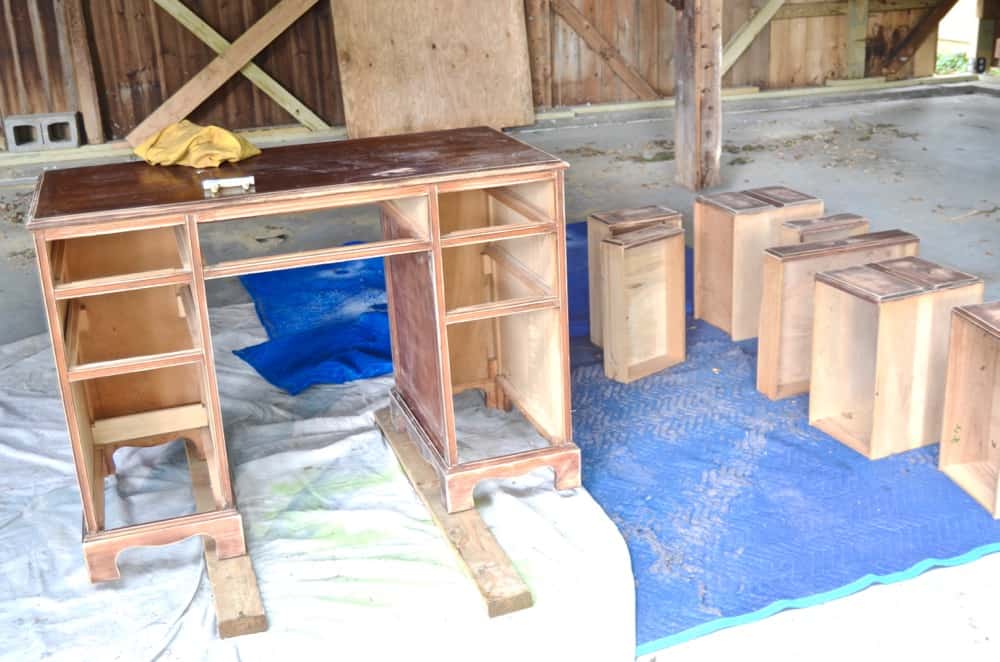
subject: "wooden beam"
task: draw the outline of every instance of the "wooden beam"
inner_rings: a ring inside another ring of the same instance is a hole
[[[325,130],[331,127],[277,81],[252,61],[239,70],[242,75],[293,117],[297,121],[311,130]],[[179,0],[153,0],[157,5],[195,35],[218,55],[223,54],[232,44]]]
[[[787,3],[778,11],[773,20],[787,20],[799,18],[834,16],[848,16],[848,0],[831,0],[818,2]],[[931,8],[937,4],[937,0],[869,0],[869,14]]]
[[[215,541],[206,535],[203,539],[206,571],[213,593],[219,636],[225,638],[266,631],[268,627],[268,620],[261,599],[257,578],[249,554],[220,560],[215,552]],[[216,509],[213,493],[211,488],[209,468],[205,459],[200,458],[191,443],[186,443],[185,448],[192,481],[192,489],[197,512],[209,512]]]
[[[549,0],[526,0],[525,6],[530,59],[530,65],[532,76],[533,99],[536,106],[541,107],[552,107],[552,83],[551,78],[552,62],[551,39],[551,25],[552,21],[551,8]]]
[[[215,92],[217,88],[243,68],[250,60],[315,4],[319,0],[282,0],[241,36],[227,49],[184,85],[128,134],[126,140],[134,147],[140,144],[160,130],[186,117]]]
[[[63,7],[64,17],[72,62],[78,105],[82,115],[87,142],[91,144],[104,143],[104,135],[92,61],[89,46],[89,36],[80,0],[64,0]]]
[[[869,18],[870,0],[848,0],[848,12],[846,79],[860,79],[865,77],[866,71],[866,44]]]
[[[416,492],[460,561],[462,567],[475,582],[487,606],[488,616],[494,617],[531,607],[533,599],[529,589],[517,572],[509,558],[483,521],[477,510],[473,509],[451,514],[446,511],[442,502],[440,484],[436,471],[422,456],[405,431],[398,431],[387,408],[375,413],[375,420],[388,444],[393,451]]]
[[[987,71],[991,65],[994,59],[996,44],[996,33],[997,21],[1000,16],[1000,0],[977,0],[977,15],[978,23],[975,58],[985,58]]]
[[[882,73],[888,75],[896,74],[903,65],[908,61],[924,42],[935,30],[938,24],[957,2],[957,0],[943,0],[939,4],[931,8],[905,36],[885,57]]]
[[[627,63],[616,48],[603,36],[569,0],[550,0],[551,7],[609,67],[640,99],[647,100],[657,99],[660,95],[632,66]]]
[[[721,69],[722,58],[721,29],[721,0],[685,0],[684,10],[676,13],[674,60],[676,88],[675,129],[676,179],[679,184],[693,190],[698,190],[718,184],[720,180],[720,165],[722,140]]]
[[[767,0],[764,6],[758,10],[733,34],[723,50],[721,75],[725,75],[746,50],[783,5],[785,0]]]

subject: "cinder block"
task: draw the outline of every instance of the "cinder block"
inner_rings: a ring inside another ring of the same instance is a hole
[[[36,115],[40,120],[43,130],[42,140],[48,148],[67,148],[78,147],[81,143],[78,116],[76,112],[70,113],[55,113],[40,115]]]
[[[44,148],[42,137],[42,127],[40,121],[34,116],[7,116],[3,118],[4,133],[7,150],[13,152],[37,151]]]
[[[53,113],[27,115],[16,115],[8,116],[3,119],[5,138],[8,150],[20,152],[49,149],[72,148],[80,145],[81,135],[77,112]]]

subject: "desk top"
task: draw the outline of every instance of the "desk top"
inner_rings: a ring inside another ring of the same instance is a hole
[[[242,203],[295,195],[309,189],[348,189],[369,185],[425,183],[476,173],[489,174],[517,168],[566,168],[566,162],[488,127],[472,128],[268,148],[260,155],[240,163],[205,169],[153,166],[137,162],[45,171],[38,181],[27,228],[35,230],[122,217],[125,213],[188,213],[233,203],[232,195],[206,199],[201,182],[206,179],[255,176],[255,190],[239,197]]]

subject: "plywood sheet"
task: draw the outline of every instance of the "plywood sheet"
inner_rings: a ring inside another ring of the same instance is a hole
[[[465,0],[426,0],[404,3],[387,0],[332,0],[339,69],[342,81],[347,130],[351,138],[484,125],[500,128],[534,123],[529,58],[522,0],[495,0],[491,2],[469,2]]]

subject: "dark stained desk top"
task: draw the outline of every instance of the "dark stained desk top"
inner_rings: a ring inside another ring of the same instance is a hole
[[[201,182],[206,179],[255,176],[255,191],[239,197],[243,199],[311,189],[369,184],[404,184],[411,180],[428,180],[532,166],[562,168],[568,165],[559,159],[493,129],[480,127],[279,147],[264,150],[262,154],[245,161],[216,168],[201,169],[179,166],[162,167],[136,162],[45,171],[38,184],[28,229],[37,229],[100,219],[101,214],[162,207],[171,213],[195,211],[228,198],[205,198]]]

